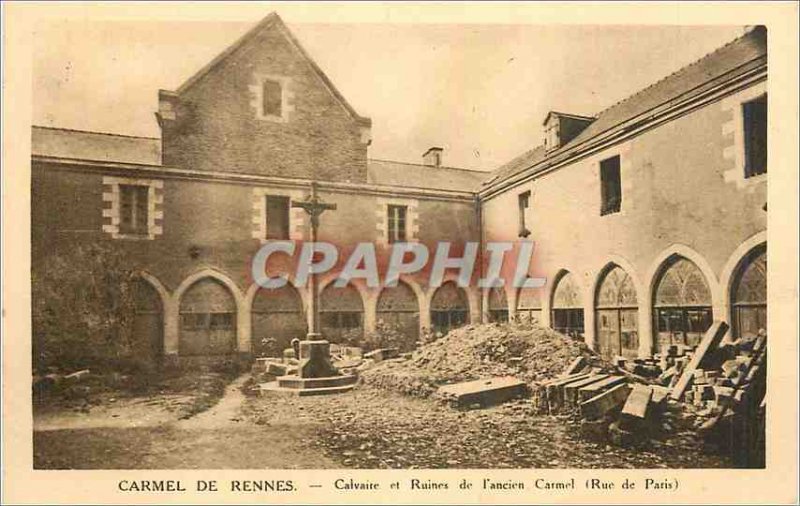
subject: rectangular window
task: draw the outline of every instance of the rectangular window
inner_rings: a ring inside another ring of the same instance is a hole
[[[618,155],[600,162],[601,190],[601,215],[605,215],[620,212],[622,196],[621,189],[620,164],[620,157]]]
[[[767,96],[766,94],[742,105],[744,134],[745,164],[744,171],[747,178],[767,172]]]
[[[405,242],[407,238],[406,231],[407,206],[389,205],[388,208],[388,239],[390,243],[401,242]]]
[[[518,208],[519,230],[518,235],[524,238],[530,236],[530,231],[527,227],[526,218],[527,211],[530,206],[531,191],[527,191],[518,195]]]
[[[119,227],[120,233],[127,234],[148,234],[148,220],[149,204],[148,200],[149,192],[149,187],[141,185],[129,185],[119,184],[120,202],[120,223]]]
[[[266,79],[262,82],[263,105],[263,115],[281,117],[282,115],[282,86],[279,81]]]
[[[271,196],[266,196],[266,239],[283,240],[289,239],[289,215],[290,201],[289,197],[283,196]]]

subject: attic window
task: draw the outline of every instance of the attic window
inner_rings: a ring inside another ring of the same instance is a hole
[[[262,112],[264,116],[282,117],[282,83],[276,80],[265,79],[262,84]]]

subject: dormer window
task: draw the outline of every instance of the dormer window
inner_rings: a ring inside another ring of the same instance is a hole
[[[558,119],[554,119],[545,127],[545,149],[548,151],[557,148],[559,143],[558,126]]]
[[[282,83],[276,80],[265,79],[262,84],[262,108],[264,116],[282,117]]]

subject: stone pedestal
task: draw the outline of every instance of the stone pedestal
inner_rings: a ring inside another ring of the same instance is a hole
[[[300,363],[298,369],[298,376],[301,378],[320,378],[334,376],[338,376],[338,370],[334,367],[330,361],[330,343],[325,340],[309,340],[299,342],[299,355]]]
[[[299,365],[296,374],[289,374],[278,377],[276,381],[259,385],[260,393],[273,392],[289,393],[302,396],[330,394],[347,392],[353,388],[358,380],[356,375],[342,375],[332,364],[330,358],[330,342],[320,339],[320,334],[308,334],[309,340],[298,342]]]

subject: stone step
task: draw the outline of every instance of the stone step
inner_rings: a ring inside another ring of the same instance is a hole
[[[358,381],[358,377],[353,375],[332,376],[316,378],[302,378],[292,375],[277,377],[278,386],[285,388],[301,389],[339,387],[340,386],[352,385]]]

